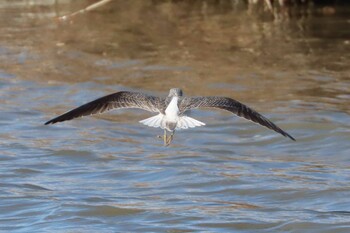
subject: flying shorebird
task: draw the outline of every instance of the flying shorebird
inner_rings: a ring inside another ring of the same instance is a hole
[[[136,108],[158,113],[158,115],[139,121],[143,124],[152,127],[159,127],[164,130],[164,134],[163,138],[165,146],[169,146],[172,141],[176,130],[191,128],[204,125],[206,124],[185,115],[187,110],[199,108],[213,108],[225,110],[266,127],[278,133],[295,141],[293,137],[266,118],[254,110],[243,104],[231,98],[214,96],[206,97],[183,97],[182,89],[174,88],[170,90],[168,97],[163,98],[147,95],[142,93],[123,91],[114,93],[97,99],[72,110],[46,122],[45,125],[52,124],[80,117],[104,112],[112,109],[129,108]],[[167,135],[167,131],[170,132],[170,136]]]

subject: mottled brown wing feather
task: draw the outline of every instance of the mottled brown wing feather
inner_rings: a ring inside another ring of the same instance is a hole
[[[233,99],[225,97],[185,97],[180,104],[179,109],[181,114],[188,110],[192,109],[201,108],[215,108],[225,110],[235,114],[248,120],[250,120],[277,132],[284,136],[289,138],[295,141],[295,139],[272,122],[254,110],[243,104]]]
[[[139,93],[122,91],[105,96],[92,101],[72,110],[46,122],[45,125],[52,124],[59,122],[65,121],[80,117],[104,112],[112,109],[125,108],[137,108],[145,110],[152,112],[161,112],[164,107],[164,99]]]

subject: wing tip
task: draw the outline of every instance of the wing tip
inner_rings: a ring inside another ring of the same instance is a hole
[[[296,139],[292,136],[286,132],[282,130],[282,131],[278,133],[280,133],[285,137],[286,137],[294,141],[296,141]]]
[[[47,125],[56,123],[56,121],[52,120],[50,120],[46,122],[45,121],[44,125]]]
[[[290,135],[288,134],[284,135],[294,141],[296,141],[296,139]]]

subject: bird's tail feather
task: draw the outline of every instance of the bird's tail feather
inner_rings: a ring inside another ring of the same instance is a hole
[[[158,128],[156,127],[161,127],[163,129],[164,127],[162,125],[162,121],[164,116],[163,114],[159,114],[157,115],[152,117],[139,121],[141,123],[148,126]]]
[[[193,128],[197,126],[202,126],[206,124],[204,123],[199,121],[193,118],[186,116],[181,116],[178,122],[177,123],[176,129],[184,129]]]
[[[206,124],[190,117],[186,116],[181,116],[178,121],[176,125],[176,130],[184,129],[193,128],[197,126],[202,126]],[[165,127],[165,125],[163,121],[164,115],[162,114],[158,114],[158,115],[139,121],[141,123],[148,126],[157,128],[158,127],[162,128],[163,130]]]

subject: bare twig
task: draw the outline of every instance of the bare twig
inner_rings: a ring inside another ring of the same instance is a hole
[[[265,3],[270,11],[273,13],[273,8],[271,2],[271,0],[265,0]]]
[[[86,7],[86,8],[79,10],[70,14],[65,15],[57,18],[59,19],[57,20],[63,20],[61,21],[67,20],[72,17],[78,14],[81,14],[95,9],[101,6],[106,4],[111,1],[113,0],[102,0],[100,1],[99,1]]]

